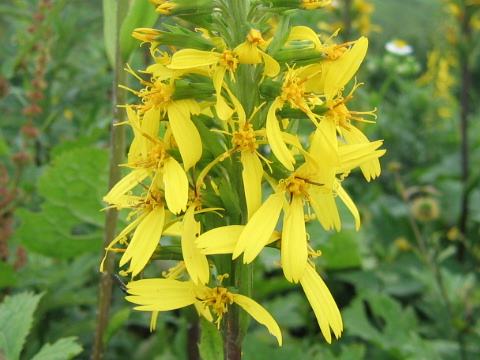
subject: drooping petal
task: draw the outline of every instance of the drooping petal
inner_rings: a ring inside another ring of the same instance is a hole
[[[189,104],[184,99],[170,103],[168,107],[168,115],[171,128],[183,160],[185,170],[189,169],[198,162],[202,154],[202,145],[200,136],[197,129],[190,118]]]
[[[115,204],[118,198],[125,194],[140,183],[149,175],[149,171],[144,168],[140,168],[134,170],[129,174],[123,178],[110,190],[106,196],[104,196],[103,200],[111,204]]]
[[[215,71],[213,77],[213,82],[216,93],[216,97],[217,101],[215,107],[218,117],[222,120],[229,120],[235,111],[234,109],[230,108],[221,94],[223,83],[224,76],[227,68],[219,66]]]
[[[332,63],[328,70],[325,80],[325,94],[327,98],[327,101],[335,96],[339,90],[341,90],[350,80],[357,71],[361,64],[366,54],[368,47],[368,40],[366,37],[362,37],[356,41],[353,47],[344,53],[340,58]]]
[[[288,41],[296,40],[305,41],[309,41],[313,43],[314,45],[315,50],[319,50],[321,48],[321,44],[319,40],[319,36],[310,28],[306,26],[295,26],[291,28],[290,33],[288,39]]]
[[[273,232],[277,223],[283,204],[285,201],[284,192],[280,192],[271,195],[262,205],[248,222],[238,241],[232,256],[233,259],[237,258],[244,251],[243,263],[251,263],[267,243]]]
[[[258,322],[266,326],[270,333],[276,337],[280,347],[282,344],[282,337],[280,329],[274,318],[259,304],[253,300],[243,295],[237,294],[233,294],[233,302],[241,307],[253,318]]]
[[[360,216],[357,208],[354,202],[353,201],[343,188],[339,182],[337,182],[336,191],[336,192],[340,198],[344,203],[350,211],[354,217],[357,231],[360,229]]]
[[[205,284],[209,282],[210,273],[208,261],[205,255],[200,252],[195,243],[196,237],[200,230],[200,223],[195,220],[194,213],[195,207],[190,205],[184,217],[183,228],[183,232],[181,242],[183,258],[190,277],[195,284]]]
[[[365,178],[368,182],[374,179],[380,175],[381,171],[380,163],[378,159],[379,158],[375,158],[364,162],[359,166]],[[348,130],[341,128],[341,135],[344,137],[348,144],[362,144],[370,142],[366,136],[359,130],[354,126],[350,125]]]
[[[264,52],[260,51],[259,51],[264,63],[264,70],[263,75],[271,77],[273,77],[277,76],[280,71],[280,66],[278,62],[273,58],[269,55]]]
[[[197,247],[200,248],[202,253],[210,255],[217,254],[222,254],[233,253],[234,250],[240,236],[245,227],[244,225],[231,225],[227,226],[224,226],[212,229],[200,235],[196,240]]]
[[[256,154],[247,150],[241,152],[241,160],[243,167],[242,175],[245,193],[246,205],[247,203],[248,218],[250,219],[261,205],[262,193],[261,181],[263,176],[263,168],[260,160]]]
[[[239,63],[246,64],[256,64],[261,63],[262,59],[261,54],[260,56],[260,51],[257,46],[248,41],[246,41],[235,48],[233,52],[238,58]]]
[[[244,225],[229,225],[212,229],[199,236],[196,241],[197,247],[200,248],[202,253],[207,255],[222,254],[232,254],[245,227]],[[274,231],[268,240],[267,245],[281,239],[281,233],[277,231]]]
[[[281,250],[281,261],[285,277],[288,281],[296,283],[302,278],[308,258],[307,240],[303,207],[302,198],[294,195],[291,202],[285,212],[282,235]]]
[[[339,232],[341,228],[341,224],[339,215],[334,196],[332,191],[325,191],[322,189],[318,190],[320,191],[312,190],[309,191],[310,198],[310,202],[315,212],[317,219],[320,223],[326,230],[330,230],[334,228]]]
[[[332,189],[337,167],[339,163],[339,159],[337,149],[337,142],[335,128],[331,122],[327,120],[322,120],[319,125],[319,126],[313,135],[309,153],[316,159],[316,163],[318,167],[316,181],[321,184],[327,189]]]
[[[342,173],[347,172],[357,167],[362,165],[366,162],[377,159],[385,154],[386,150],[377,150],[383,143],[382,139],[378,141],[367,143],[340,146],[338,150],[339,150],[339,156],[341,160],[340,166],[336,170],[337,173]]]
[[[337,339],[340,337],[343,330],[343,324],[339,309],[330,292],[324,282],[313,267],[308,263],[303,277],[300,282],[307,298],[315,314],[323,335],[328,343],[331,343],[331,335],[330,328],[332,329],[334,334]]]
[[[145,266],[147,264],[159,243],[159,240],[162,233],[165,216],[164,206],[159,206],[152,210],[148,214],[138,226],[127,248],[120,261],[120,267],[122,266],[131,260],[128,271],[132,272],[132,276],[136,276]]]
[[[274,154],[283,166],[285,166],[288,170],[293,171],[294,169],[295,160],[292,154],[286,145],[282,138],[282,134],[275,112],[282,107],[283,102],[281,99],[277,98],[270,107],[268,111],[266,123],[266,134],[268,142]]]
[[[143,280],[134,281],[127,284],[127,290],[130,295],[126,296],[126,300],[141,306],[134,307],[136,310],[151,311],[165,311],[177,309],[188,306],[194,303],[196,299],[193,289],[193,284],[190,282],[182,282],[177,280],[165,279],[141,279]]]
[[[163,165],[163,180],[165,192],[165,198],[168,208],[172,213],[177,214],[186,210],[186,207],[188,199],[188,179],[184,169],[182,167],[174,158],[168,158]]]
[[[151,139],[157,139],[159,130],[160,120],[160,111],[154,107],[150,108],[144,115],[142,119],[141,126],[142,132],[150,138],[149,139],[144,136],[146,143],[146,149],[148,153],[156,145]]]
[[[172,57],[171,62],[167,67],[173,69],[189,69],[197,67],[213,65],[220,61],[221,54],[216,52],[210,51],[205,51],[193,49],[183,49],[174,53]]]

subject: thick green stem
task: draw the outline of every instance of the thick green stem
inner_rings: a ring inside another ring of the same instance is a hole
[[[126,103],[126,91],[118,87],[121,84],[125,85],[127,80],[126,73],[123,69],[123,63],[120,52],[119,36],[124,10],[122,7],[122,1],[117,1],[116,14],[115,58],[114,71],[113,98],[113,115],[111,133],[109,175],[109,188],[112,188],[121,178],[121,167],[118,166],[123,162],[124,154],[125,131],[123,126],[113,126],[116,124],[126,121],[126,114],[124,110],[117,106]],[[100,275],[99,288],[97,325],[91,357],[92,360],[99,360],[103,358],[105,349],[105,345],[103,340],[105,331],[108,325],[112,292],[112,281],[110,276],[113,272],[114,266],[114,260],[112,254],[108,254],[104,266],[104,272]],[[103,247],[106,248],[116,235],[118,213],[117,209],[109,209],[106,211],[105,224],[105,229],[103,243]],[[106,254],[103,252],[102,257]]]
[[[222,334],[225,360],[240,360],[242,352],[242,345],[246,330],[250,319],[247,313],[242,309],[235,305],[231,305],[228,311],[224,316],[222,324]],[[255,68],[251,65],[242,65],[237,69],[236,76],[237,80],[232,89],[244,108],[248,117],[253,110],[258,96],[258,91],[253,92],[253,89],[257,89],[258,85],[255,80]],[[252,264],[245,265],[241,259],[232,261],[230,256],[222,261],[221,274],[229,272],[230,278],[225,280],[224,286],[231,286],[237,289],[240,294],[251,297],[252,289],[252,280],[253,268]],[[250,0],[227,0],[231,27],[231,37],[233,41],[232,47],[236,46],[244,42],[248,31],[247,22],[247,16],[250,5]],[[247,209],[243,187],[242,174],[243,167],[240,161],[234,162],[234,176],[232,176],[232,186],[239,195],[241,212],[240,217],[242,223],[245,224],[248,219]]]

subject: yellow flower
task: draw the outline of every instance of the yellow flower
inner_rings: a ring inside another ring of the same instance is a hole
[[[216,108],[217,113],[220,119],[227,120],[232,116],[234,110],[229,107],[224,99],[221,95],[224,77],[226,72],[230,72],[231,81],[235,81],[234,73],[238,64],[238,60],[234,52],[225,48],[225,44],[222,43],[223,52],[208,51],[204,51],[193,49],[184,49],[177,52],[172,56],[172,60],[168,68],[176,70],[190,70],[211,65],[213,73],[212,77],[217,99]]]
[[[279,326],[273,318],[263,307],[253,300],[243,295],[237,294],[230,292],[225,288],[220,286],[213,288],[202,285],[197,285],[192,282],[184,282],[176,280],[166,279],[142,279],[144,280],[133,281],[127,284],[128,292],[131,295],[126,296],[126,300],[138,305],[133,309],[143,311],[167,311],[182,308],[194,304],[205,307],[209,307],[213,313],[217,315],[216,323],[220,326],[221,319],[228,310],[230,305],[235,303],[242,308],[257,321],[266,326],[270,333],[277,338],[279,345],[282,345],[282,337]]]
[[[234,52],[237,57],[239,62],[243,64],[258,64],[263,61],[265,64],[264,71],[264,75],[271,77],[275,77],[280,71],[280,66],[277,61],[258,48],[261,47],[266,47],[268,44],[263,38],[260,31],[256,29],[250,29],[245,42],[237,46],[234,50]]]
[[[173,100],[172,96],[175,90],[173,84],[174,78],[171,78],[169,82],[165,82],[162,77],[162,73],[158,72],[152,69],[152,77],[150,81],[145,81],[130,69],[128,71],[140,80],[141,84],[146,86],[143,90],[137,91],[126,88],[141,97],[143,105],[134,106],[139,110],[139,114],[145,114],[150,111],[151,122],[158,122],[167,115],[171,129],[182,158],[185,170],[189,169],[198,162],[202,154],[202,145],[200,136],[197,129],[191,120],[191,114],[198,115],[201,111],[199,104],[193,99]]]
[[[301,7],[306,10],[312,10],[316,9],[320,7],[324,7],[329,5],[333,2],[332,1],[326,0],[320,0],[322,1],[316,0],[301,0]]]

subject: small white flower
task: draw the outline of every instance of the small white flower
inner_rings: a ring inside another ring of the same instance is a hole
[[[385,45],[385,49],[390,53],[402,56],[408,55],[413,53],[413,47],[406,43],[405,41],[401,40],[394,40],[389,42]]]

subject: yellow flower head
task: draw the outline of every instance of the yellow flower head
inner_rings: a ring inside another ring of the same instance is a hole
[[[316,0],[301,0],[301,7],[306,10],[313,10],[318,8],[327,6],[331,4],[332,3],[331,1],[321,0],[322,1]]]

